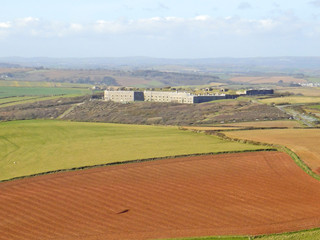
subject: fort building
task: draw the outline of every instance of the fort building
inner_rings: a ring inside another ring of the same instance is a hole
[[[189,93],[185,92],[153,91],[120,91],[106,90],[104,93],[104,101],[110,101],[126,103],[131,102],[138,101],[161,102],[185,103],[189,104],[206,102],[223,99],[235,99],[244,94],[236,95],[228,95],[224,94],[214,95],[210,94],[204,95],[196,95]],[[247,90],[245,95],[259,95],[272,94],[275,92],[271,89],[272,90],[263,89],[265,90]]]
[[[183,103],[187,103],[191,104],[195,102],[193,102],[193,98],[194,96],[192,94],[184,92],[172,92],[152,91],[144,91],[144,95],[145,101],[156,102],[170,102]]]
[[[106,90],[104,93],[104,100],[107,101],[122,102],[124,103],[136,101],[144,101],[144,94],[143,92],[135,91],[112,91]]]
[[[256,90],[250,89],[252,90],[246,90],[246,95],[265,95],[274,94],[274,90],[272,89],[264,89]]]

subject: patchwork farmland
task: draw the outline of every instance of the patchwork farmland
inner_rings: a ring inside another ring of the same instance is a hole
[[[224,132],[229,137],[234,138],[251,140],[265,143],[274,144],[278,144],[283,145],[294,151],[301,159],[305,163],[310,167],[313,172],[320,174],[320,152],[319,145],[320,133],[320,129],[268,129],[264,130],[240,131]]]
[[[176,127],[129,125],[121,124],[55,121],[56,120],[7,121],[0,123],[0,182],[0,240],[15,239],[55,240],[66,239],[165,239],[186,237],[217,236],[237,235],[241,239],[252,239],[248,236],[288,232],[316,228],[320,226],[319,205],[320,198],[319,187],[320,182],[307,175],[290,157],[284,153],[273,151],[249,152],[260,150],[270,150],[269,146],[258,145],[226,140],[213,135],[180,130]],[[292,120],[274,121],[235,122],[183,127],[197,131],[216,130],[225,132],[228,136],[287,146],[301,157],[316,173],[320,173],[318,143],[320,138],[318,129],[303,129],[301,124]],[[307,238],[300,239],[315,239],[320,231],[311,231]],[[270,236],[258,236],[259,239],[283,239],[280,235],[274,238]],[[287,128],[289,129],[242,130],[249,128]],[[183,157],[171,158],[167,156],[185,155]],[[29,176],[49,173],[42,176]],[[296,233],[298,237],[304,234]],[[138,163],[142,159],[148,160]]]
[[[296,165],[288,155],[280,152],[254,152],[169,159],[140,163],[136,163],[60,173],[0,183],[0,240],[28,239],[32,240],[49,239],[150,239],[217,235],[253,235],[293,231],[317,227],[320,223],[320,182],[310,177]]]

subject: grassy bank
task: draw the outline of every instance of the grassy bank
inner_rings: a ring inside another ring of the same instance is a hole
[[[230,237],[226,236],[226,237],[222,236],[210,237],[205,237],[185,238],[165,239],[166,240],[311,240],[320,239],[320,229],[311,229],[313,230],[308,230],[296,232],[289,233],[275,234],[270,235],[256,236]]]

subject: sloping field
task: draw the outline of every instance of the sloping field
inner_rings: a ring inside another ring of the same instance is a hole
[[[53,87],[17,87],[5,86],[1,86],[0,98],[28,96],[45,96],[66,95],[77,95],[75,94],[82,95],[89,94],[90,90],[82,88],[83,89],[77,88],[73,88]]]
[[[272,104],[270,103],[279,104],[291,104],[310,103],[319,103],[320,101],[320,97],[313,97],[295,96],[286,96],[288,97],[283,97],[269,98],[258,100],[261,102],[267,104]]]
[[[37,87],[56,88],[78,88],[83,89],[90,88],[93,86],[89,84],[79,84],[64,82],[47,82],[39,81],[41,82],[29,81],[19,81],[9,80],[11,81],[5,80],[0,80],[0,86],[3,87]]]
[[[278,121],[260,121],[248,122],[230,123],[221,125],[221,126],[228,127],[233,127],[244,128],[248,127],[259,128],[271,128],[276,127],[283,128],[287,128],[302,127],[302,126],[299,122],[292,120],[280,120]]]
[[[261,149],[261,146],[257,146],[226,141],[213,136],[185,131],[181,131],[174,127],[146,126],[118,124],[94,123],[83,123],[75,122],[32,120],[34,121],[24,121],[4,122],[0,123],[0,180],[61,169],[67,169],[77,167],[140,159],[200,153],[250,150]]]
[[[275,127],[282,128],[287,128],[302,127],[302,126],[299,122],[291,120],[287,120],[281,121],[262,121],[248,122],[234,123],[226,124],[223,126],[241,127],[246,128],[244,127],[263,128],[271,128]]]
[[[238,130],[249,128],[298,128],[303,126],[298,122],[293,120],[286,120],[280,121],[282,120],[278,121],[262,121],[246,122],[232,123],[216,125],[203,127],[199,126],[183,126],[183,130],[184,129],[199,131],[207,131],[214,130],[218,131],[229,130],[235,130],[240,129]]]
[[[60,173],[0,183],[0,239],[61,240],[78,239],[82,240],[115,239],[148,239],[219,235],[251,235],[291,231],[316,227],[320,227],[320,182],[310,177],[297,166],[288,155],[280,152],[255,152],[170,159],[97,168],[86,170]]]
[[[198,131],[208,131],[213,130],[213,131],[217,130],[218,131],[223,130],[221,131],[226,130],[241,129],[241,127],[236,127],[224,126],[220,126],[216,125],[218,126],[208,126],[204,127],[198,126],[183,126],[182,129]]]
[[[277,129],[275,130],[260,130],[242,131],[224,132],[229,137],[236,138],[245,139],[273,144],[278,144],[283,145],[289,148],[295,152],[314,172],[320,174],[320,129]]]
[[[287,87],[280,87],[282,88],[277,88],[276,91],[281,93],[286,92],[288,92],[296,94],[302,94],[303,96],[310,97],[320,97],[320,88],[316,87],[299,87],[295,88],[291,87],[285,88]]]

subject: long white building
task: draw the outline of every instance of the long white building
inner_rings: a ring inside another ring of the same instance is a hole
[[[124,103],[138,101],[161,102],[187,103],[188,104],[199,103],[222,99],[226,99],[228,97],[224,94],[220,95],[194,95],[189,93],[183,92],[172,92],[150,91],[139,92],[137,91],[114,91],[106,90],[104,93],[104,97],[105,101],[109,101],[120,102]]]
[[[124,103],[136,101],[144,101],[144,96],[143,92],[133,91],[112,91],[106,90],[104,93],[104,100],[107,101],[122,102]]]
[[[194,95],[184,92],[170,92],[152,91],[144,91],[144,101],[157,102],[168,102],[187,103],[192,104],[194,99]]]

